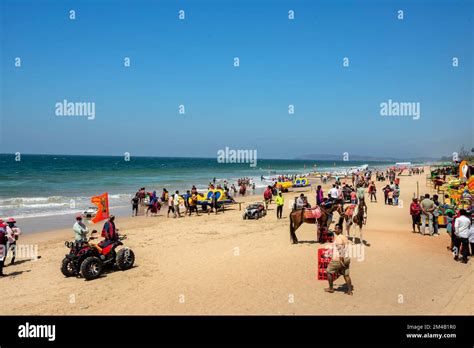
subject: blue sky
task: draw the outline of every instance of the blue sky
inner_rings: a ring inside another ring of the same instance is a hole
[[[1,0],[1,89],[0,152],[118,155],[128,152],[134,155],[215,157],[217,150],[227,147],[238,149],[257,149],[259,158],[289,158],[310,153],[348,153],[381,156],[441,156],[459,150],[460,145],[473,146],[473,41],[473,2],[468,0],[400,1],[292,1],[267,0],[117,1],[107,0],[45,1]],[[55,116],[55,104],[65,99],[74,102],[95,102],[95,120]],[[402,102],[420,102],[421,119],[380,116],[380,104],[390,99]],[[131,68],[123,67],[123,57],[131,57]],[[341,66],[344,56],[351,60],[348,69]],[[295,104],[295,115],[288,115],[288,104]],[[240,68],[233,67],[233,57],[240,57]],[[452,68],[452,57],[459,57],[459,67]],[[21,69],[14,66],[15,56],[22,59]],[[70,9],[76,10],[76,20],[68,19]],[[295,20],[288,20],[288,10],[295,10]],[[178,114],[179,104],[185,105],[186,115]],[[398,9],[404,10],[404,20],[397,20]],[[186,20],[178,20],[178,12],[185,10]]]

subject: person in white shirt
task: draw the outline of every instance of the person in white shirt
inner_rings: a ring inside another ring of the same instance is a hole
[[[335,184],[334,184],[332,188],[328,191],[329,195],[333,200],[337,200],[338,199],[338,195],[339,193]]]
[[[296,209],[303,209],[305,204],[304,198],[304,194],[302,192],[299,197],[296,200]]]
[[[75,241],[79,243],[85,242],[87,241],[87,237],[88,229],[82,221],[82,217],[80,213],[79,212],[76,216],[76,222],[73,227],[74,234],[75,236]]]
[[[173,195],[169,195],[168,198],[168,209],[167,216],[169,219],[169,215],[171,211],[174,215],[175,218],[176,216],[176,214],[174,206],[174,202]]]
[[[175,195],[174,196],[174,202],[175,216],[181,217],[179,209],[179,191],[176,191]]]
[[[455,238],[454,243],[454,248],[453,250],[455,255],[454,260],[458,260],[460,246],[462,245],[462,262],[467,264],[467,258],[469,245],[469,241],[468,239],[471,226],[471,221],[466,210],[461,208],[460,212],[460,216],[455,220],[454,228],[455,226],[454,234]]]
[[[16,255],[16,243],[21,233],[21,229],[16,226],[15,227],[16,220],[13,218],[9,218],[7,221],[6,233],[8,238],[7,245],[7,253],[11,248],[12,250],[12,256],[13,254],[10,265],[11,264],[13,265],[15,261]]]
[[[471,224],[471,227],[469,231],[468,240],[470,244],[471,250],[471,256],[474,256],[474,224]]]

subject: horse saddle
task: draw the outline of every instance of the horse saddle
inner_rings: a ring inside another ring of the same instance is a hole
[[[308,209],[304,209],[304,217],[308,219],[319,219],[321,216],[321,211],[319,207],[315,207],[315,208]]]
[[[345,215],[349,217],[352,217],[357,215],[358,211],[358,206],[354,204],[350,204],[352,205],[349,205],[345,212]]]

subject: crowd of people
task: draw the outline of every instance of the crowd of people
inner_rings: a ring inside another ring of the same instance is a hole
[[[471,216],[472,212],[465,209],[459,209],[456,214],[456,209],[452,209],[448,195],[445,196],[445,201],[440,203],[438,194],[431,196],[428,193],[419,198],[414,197],[410,206],[410,214],[412,218],[412,232],[416,234],[416,229],[421,235],[440,236],[439,230],[440,228],[438,218],[441,214],[446,217],[446,232],[449,234],[451,242],[447,249],[453,252],[454,260],[459,260],[467,264],[468,255],[474,255],[474,227]],[[460,253],[462,256],[461,260],[459,257]]]
[[[139,216],[140,207],[144,207],[146,216],[157,216],[163,207],[167,208],[167,218],[171,213],[174,218],[179,218],[187,215],[190,216],[194,213],[199,216],[198,206],[201,205],[201,209],[209,214],[215,211],[216,215],[223,204],[220,200],[220,193],[214,190],[219,190],[223,191],[225,203],[229,203],[235,202],[230,190],[235,194],[236,190],[234,185],[229,188],[226,180],[223,185],[217,183],[215,178],[208,184],[208,192],[211,192],[210,196],[206,197],[205,202],[199,202],[199,192],[194,184],[190,190],[181,195],[178,189],[172,194],[164,187],[161,194],[158,198],[156,191],[150,192],[146,192],[144,187],[139,189],[135,194],[131,200],[132,210],[132,216]]]

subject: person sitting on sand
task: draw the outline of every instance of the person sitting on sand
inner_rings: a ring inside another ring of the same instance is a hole
[[[346,283],[347,288],[346,295],[352,295],[353,288],[350,277],[349,272],[350,263],[349,250],[349,241],[346,236],[342,235],[342,223],[338,223],[335,227],[335,237],[332,248],[332,258],[328,266],[327,270],[329,287],[324,290],[329,293],[334,293],[333,283],[334,279],[333,279],[336,273],[343,275]]]
[[[78,243],[86,242],[87,241],[87,237],[88,229],[82,221],[82,217],[80,213],[76,215],[76,222],[73,226],[74,236],[75,241]]]

